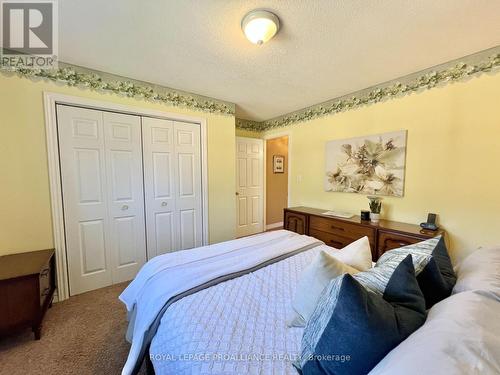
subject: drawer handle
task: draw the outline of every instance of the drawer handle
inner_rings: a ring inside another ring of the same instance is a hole
[[[343,245],[339,242],[332,239],[329,241],[329,243],[334,245],[338,245],[342,246]]]
[[[48,287],[46,288],[45,288],[41,294],[41,296],[47,296],[49,294],[50,288]]]
[[[342,231],[345,231],[345,229],[341,227],[336,227],[338,226],[331,225],[331,229]]]
[[[49,269],[48,268],[44,270],[43,270],[40,275],[40,277],[47,277],[49,273]]]

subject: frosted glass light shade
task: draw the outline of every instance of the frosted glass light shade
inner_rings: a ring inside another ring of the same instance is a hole
[[[270,12],[262,10],[256,10],[248,13],[242,20],[242,30],[249,41],[255,44],[260,45],[270,40],[279,30],[279,20],[277,16]]]

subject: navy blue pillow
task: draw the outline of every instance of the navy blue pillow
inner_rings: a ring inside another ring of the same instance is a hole
[[[427,309],[431,308],[434,304],[450,296],[457,279],[456,275],[453,269],[446,245],[443,237],[441,237],[438,243],[432,252],[432,258],[416,278],[425,297]]]
[[[450,296],[457,279],[453,269],[443,235],[428,240],[406,246],[388,251],[381,256],[377,262],[375,268],[391,266],[394,267],[409,254],[412,255],[417,276],[417,280],[426,300],[426,308],[429,309],[436,303]]]
[[[385,289],[383,296],[370,292],[351,276],[347,274],[331,282],[328,293],[336,295],[326,297],[331,303],[319,302],[312,319],[317,319],[315,324],[309,321],[304,334],[302,355],[301,362],[301,373],[305,375],[326,374],[347,375],[366,374],[390,351],[422,325],[426,318],[425,301],[416,279],[411,255],[408,255],[394,271]],[[334,311],[325,321],[327,325],[320,323],[330,311]],[[313,353],[308,353],[304,346],[312,349]],[[307,332],[308,328],[315,332]]]

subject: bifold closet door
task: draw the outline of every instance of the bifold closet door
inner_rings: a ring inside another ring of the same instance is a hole
[[[201,186],[200,125],[160,119],[143,117],[143,147],[147,240],[148,254],[149,258],[165,253],[183,249],[197,247],[202,245],[202,207]]]
[[[77,294],[133,278],[146,259],[141,143],[141,126],[140,117],[58,105],[57,112],[66,241],[71,296]]]

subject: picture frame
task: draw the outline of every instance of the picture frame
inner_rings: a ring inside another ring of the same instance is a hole
[[[284,156],[280,155],[274,155],[273,158],[273,173],[284,173],[285,167],[285,160]]]
[[[407,130],[400,130],[391,132],[346,139],[336,139],[326,143],[326,151],[324,189],[328,192],[345,192],[372,195],[381,195],[399,197],[404,197],[404,189],[406,160]]]

